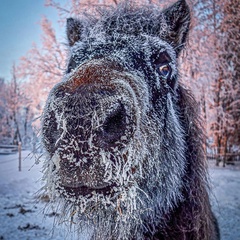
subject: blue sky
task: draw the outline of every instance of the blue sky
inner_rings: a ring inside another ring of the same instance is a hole
[[[53,22],[54,26],[57,26],[57,13],[55,9],[48,7],[44,7],[44,0],[0,0],[0,77],[10,80],[11,76],[10,72],[14,62],[17,63],[20,57],[25,55],[27,51],[31,48],[33,42],[40,44],[41,34],[41,28],[39,24],[42,16],[46,16]]]

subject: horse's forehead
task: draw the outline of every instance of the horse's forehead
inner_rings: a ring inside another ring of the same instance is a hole
[[[79,60],[79,63],[90,58],[106,57],[116,59],[119,63],[123,62],[125,64],[129,63],[133,60],[134,61],[139,58],[141,59],[142,63],[150,60],[151,56],[155,55],[156,56],[163,51],[167,52],[173,62],[177,61],[176,60],[176,54],[173,48],[170,44],[158,37],[149,36],[145,35],[135,37],[137,36],[118,36],[115,38],[100,38],[96,36],[92,38],[87,38],[75,44],[71,49],[70,56],[74,58]]]

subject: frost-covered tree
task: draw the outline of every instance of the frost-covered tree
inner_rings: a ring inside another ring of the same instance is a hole
[[[56,34],[53,28],[51,22],[47,18],[43,17],[41,21],[41,25],[43,33],[42,36],[42,46],[40,47],[35,44],[33,46],[23,58],[22,56],[21,62],[18,68],[18,74],[23,77],[27,80],[26,89],[27,94],[31,102],[30,107],[34,114],[39,114],[39,112],[42,108],[49,90],[52,86],[58,82],[61,77],[64,70],[65,64],[65,56],[64,45],[57,40]]]
[[[229,1],[205,0],[194,0],[192,6],[192,27],[189,40],[189,46],[184,56],[184,61],[189,63],[182,66],[182,78],[187,85],[192,89],[199,102],[206,128],[206,132],[208,137],[208,143],[212,143],[209,147],[214,147],[218,155],[223,155],[235,147],[239,141],[239,75],[239,49],[238,45],[239,39],[239,2],[233,0]]]
[[[240,50],[239,46],[240,38],[239,26],[240,18],[240,6],[238,0],[230,0],[228,1],[224,1],[221,22],[218,30],[217,47],[218,58],[217,65],[219,75],[214,84],[214,88],[215,95],[213,107],[215,110],[215,120],[212,124],[212,127],[214,135],[214,140],[218,150],[218,153],[224,155],[229,152],[231,152],[235,149],[240,149],[240,72]]]
[[[0,78],[0,118],[0,143],[8,143],[11,138],[11,129],[9,116],[9,112],[7,106],[8,97],[7,94],[9,88],[8,87],[8,86],[3,78]]]
[[[0,102],[0,142],[8,144],[16,144],[21,141],[24,144],[28,134],[29,128],[29,117],[28,100],[23,92],[24,88],[23,84],[18,78],[16,72],[16,68],[13,64],[12,71],[12,78],[9,82],[5,82],[2,78],[0,84],[0,91],[1,95]]]
[[[203,120],[203,124],[205,127],[207,136],[211,139],[210,123],[214,117],[214,114],[209,107],[213,98],[213,94],[211,86],[214,80],[218,76],[216,64],[216,59],[217,57],[215,41],[216,41],[216,35],[215,31],[217,23],[216,19],[219,14],[219,7],[214,4],[214,0],[192,0],[192,15],[191,28],[189,40],[188,45],[182,57],[183,61],[183,65],[181,68],[182,81],[192,90],[199,103],[199,108],[201,111]]]

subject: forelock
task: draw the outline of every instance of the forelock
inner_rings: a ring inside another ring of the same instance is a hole
[[[89,14],[84,16],[85,29],[85,33],[88,36],[95,35],[98,33],[105,33],[113,37],[124,35],[138,36],[142,35],[157,36],[165,35],[169,30],[164,17],[162,13],[162,9],[153,5],[141,5],[141,6],[134,4],[131,2],[129,3],[124,1],[124,2],[120,4],[115,7],[103,8],[98,9],[98,14],[94,16]]]

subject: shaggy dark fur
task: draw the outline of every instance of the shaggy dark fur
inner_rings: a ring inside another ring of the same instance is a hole
[[[177,59],[185,44],[188,33],[190,20],[189,8],[184,0],[180,0],[172,6],[162,11],[154,6],[136,6],[132,3],[124,3],[112,9],[100,9],[97,16],[87,16],[81,20],[70,18],[67,22],[67,34],[70,48],[68,67],[63,81],[54,87],[49,96],[42,122],[42,136],[48,158],[45,165],[45,189],[52,200],[58,202],[62,209],[64,222],[70,216],[76,224],[80,235],[82,230],[87,230],[90,239],[148,239],[189,240],[216,240],[220,238],[216,220],[211,210],[208,193],[208,183],[206,166],[202,144],[204,138],[201,127],[197,104],[191,94],[178,82]]]

